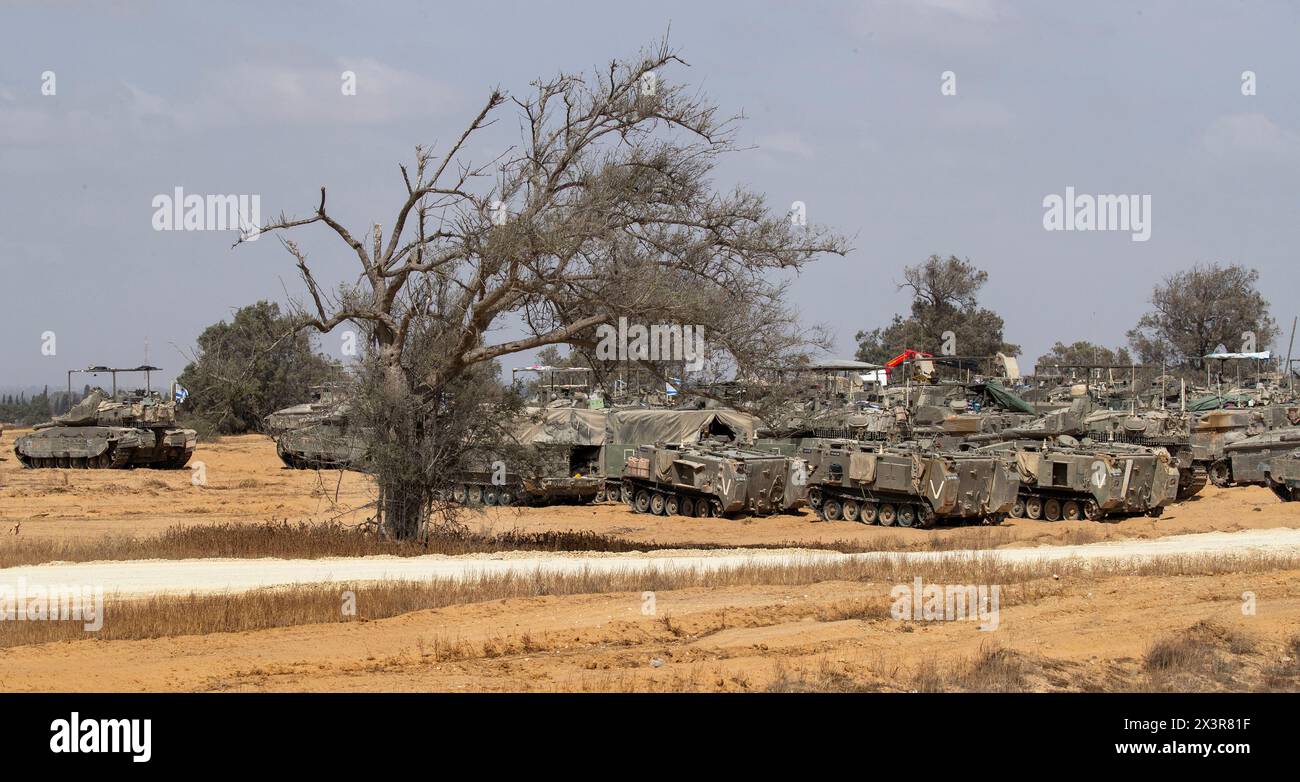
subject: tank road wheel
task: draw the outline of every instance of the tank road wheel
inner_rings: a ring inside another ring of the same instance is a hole
[[[862,523],[870,525],[877,523],[878,510],[877,505],[872,502],[863,502],[860,508],[859,518]]]
[[[879,521],[882,526],[893,526],[897,521],[897,512],[894,505],[890,504],[884,504],[879,507],[878,516]]]
[[[1103,512],[1099,505],[1094,500],[1087,500],[1083,506],[1083,516],[1089,520],[1095,521],[1100,520],[1103,516]]]
[[[496,504],[500,506],[512,506],[515,502],[515,496],[511,489],[507,487],[502,487],[496,494]]]
[[[842,506],[842,516],[845,521],[856,522],[860,519],[860,506],[856,501],[850,500],[845,500]]]
[[[725,517],[722,505],[720,501],[716,499],[712,499],[709,503],[709,512],[712,517],[721,518]]]
[[[464,485],[457,485],[453,487],[451,495],[453,501],[458,504],[463,505],[465,504],[468,494],[468,488]]]
[[[915,506],[908,504],[898,506],[897,516],[899,525],[905,527],[912,527],[916,518]]]
[[[1208,475],[1210,482],[1217,487],[1224,488],[1230,486],[1232,481],[1229,461],[1224,458],[1213,463],[1208,470]]]
[[[1013,518],[1023,518],[1026,514],[1025,498],[1018,496],[1013,505],[1010,511],[1010,516]]]
[[[1082,516],[1082,512],[1078,503],[1074,501],[1066,501],[1062,507],[1062,515],[1064,519],[1072,521],[1079,520]]]
[[[655,515],[665,515],[666,499],[664,494],[656,492],[650,498],[650,503],[649,507],[651,512]]]
[[[597,503],[604,503],[607,499],[606,489],[603,483],[602,483],[597,490],[593,501]]]
[[[696,508],[694,499],[688,496],[683,496],[680,501],[679,511],[681,516],[688,517],[694,517]]]
[[[695,518],[709,518],[712,514],[710,504],[707,498],[698,498],[695,502]]]
[[[1042,518],[1043,514],[1043,502],[1041,498],[1036,496],[1030,496],[1025,501],[1025,515],[1031,519],[1038,520]]]
[[[666,496],[664,504],[664,515],[672,516],[676,516],[680,514],[681,506],[681,499],[675,494]]]
[[[630,485],[622,485],[620,488],[620,498],[630,508],[635,509],[635,504],[634,499],[635,493],[634,488]]]
[[[636,491],[633,508],[638,513],[645,513],[649,512],[651,503],[650,494],[646,489],[640,489]]]
[[[498,490],[493,486],[489,486],[482,489],[482,500],[485,505],[496,505],[498,500]]]
[[[1061,519],[1061,505],[1060,501],[1054,498],[1049,498],[1044,502],[1043,511],[1044,517],[1049,521],[1056,521]]]
[[[822,508],[822,514],[825,520],[832,521],[840,520],[842,516],[842,507],[840,501],[834,498],[827,498],[823,499]]]
[[[482,504],[484,499],[483,494],[483,488],[478,485],[470,485],[468,488],[468,497],[469,503],[475,505]]]
[[[935,527],[936,515],[933,509],[927,505],[919,506],[917,516],[918,522],[918,526],[924,529],[929,529]]]

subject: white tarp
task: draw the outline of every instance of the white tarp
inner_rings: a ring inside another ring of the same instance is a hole
[[[1263,352],[1244,353],[1240,352],[1223,352],[1207,354],[1202,358],[1211,359],[1238,359],[1267,360],[1271,358],[1271,352],[1265,351]]]

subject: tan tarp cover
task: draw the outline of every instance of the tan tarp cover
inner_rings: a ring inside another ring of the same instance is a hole
[[[605,444],[607,410],[594,410],[579,408],[530,408],[516,429],[515,436],[521,444],[562,444],[582,446],[597,446]]]
[[[684,445],[698,442],[701,430],[717,429],[716,424],[722,424],[736,433],[741,443],[753,443],[759,420],[748,414],[731,410],[716,409],[692,410],[637,409],[610,411],[607,419],[605,443],[648,445],[659,443]]]
[[[855,481],[866,483],[870,483],[875,480],[876,464],[876,453],[854,452],[850,454],[850,478]]]

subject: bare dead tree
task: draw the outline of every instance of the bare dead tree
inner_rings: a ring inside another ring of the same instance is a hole
[[[325,333],[348,321],[360,325],[367,335],[367,365],[376,395],[373,442],[394,453],[390,464],[376,467],[386,528],[398,536],[415,534],[464,442],[490,439],[492,426],[449,422],[449,418],[487,420],[498,411],[486,400],[495,358],[552,344],[593,345],[596,328],[623,316],[640,323],[693,324],[704,328],[711,357],[736,368],[780,363],[808,341],[785,302],[784,272],[796,271],[822,253],[844,253],[845,240],[821,228],[799,226],[769,211],[763,197],[744,189],[716,193],[709,178],[719,157],[735,149],[735,118],[721,119],[714,103],[665,77],[670,68],[686,65],[664,42],[628,62],[615,61],[594,75],[566,74],[535,82],[523,98],[494,90],[455,142],[441,152],[417,146],[413,168],[400,167],[406,194],[386,235],[379,225],[355,234],[329,215],[324,186],[314,212],[305,218],[280,218],[258,232],[282,232],[322,223],[355,254],[361,270],[357,282],[330,293],[319,284],[299,243],[282,235],[309,295],[303,322]],[[507,112],[518,119],[521,140],[491,160],[475,164],[466,149]],[[522,324],[523,337],[493,342],[491,334],[506,322]]]

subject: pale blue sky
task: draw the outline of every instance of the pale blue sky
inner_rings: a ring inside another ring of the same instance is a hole
[[[935,253],[965,256],[991,274],[982,301],[1006,317],[1008,340],[1022,344],[1028,364],[1056,340],[1121,343],[1160,277],[1202,259],[1257,267],[1277,321],[1289,328],[1300,274],[1295,258],[1300,150],[1300,13],[1295,3],[1068,3],[941,0],[908,3],[606,2],[585,3],[219,3],[7,4],[0,8],[0,386],[62,381],[64,369],[96,362],[136,364],[149,338],[152,362],[178,373],[196,333],[243,303],[301,293],[289,258],[273,238],[232,250],[230,234],[152,231],[152,197],[181,185],[190,193],[260,193],[264,215],[310,211],[320,184],[329,186],[332,211],[348,225],[390,224],[402,189],[396,165],[410,161],[413,145],[449,140],[494,85],[520,92],[534,76],[590,68],[653,42],[672,24],[672,41],[692,67],[667,76],[700,85],[726,110],[746,113],[739,139],[757,148],[735,155],[717,172],[720,187],[739,182],[768,195],[775,209],[803,200],[810,219],[854,236],[855,253],[815,263],[794,283],[794,299],[837,335],[837,354],[851,356],[855,330],[882,325],[907,303],[895,287],[903,266]],[[1152,239],[1135,244],[1126,233],[1051,233],[1042,228],[1042,199],[1068,186],[1082,193],[1141,193],[1152,195]],[[311,229],[300,238],[326,281],[351,276],[355,262],[329,236]],[[340,95],[339,73],[358,73],[358,96]],[[940,76],[949,69],[957,75],[957,96],[940,95]],[[41,356],[41,332],[58,335],[58,356]],[[1257,73],[1258,95],[1241,95],[1241,72]],[[41,96],[41,73],[56,72],[57,96]]]

